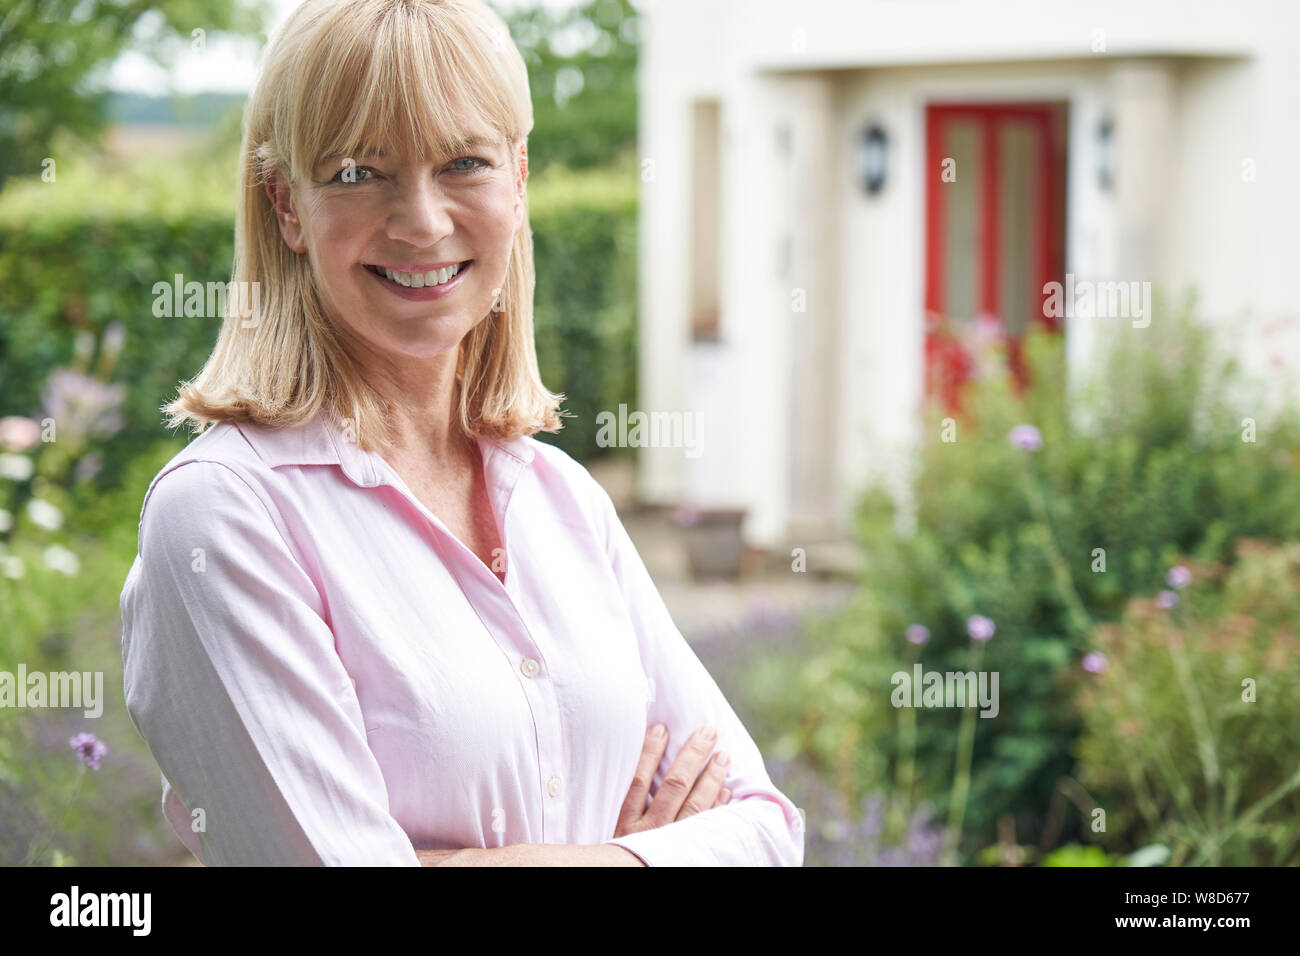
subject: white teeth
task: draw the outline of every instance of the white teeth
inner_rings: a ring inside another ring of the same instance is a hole
[[[446,268],[420,273],[399,272],[381,267],[381,272],[389,279],[407,287],[418,288],[440,285],[448,281],[460,272],[460,265],[457,264]]]

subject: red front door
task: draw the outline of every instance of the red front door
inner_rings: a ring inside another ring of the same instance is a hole
[[[1021,388],[1028,382],[1021,339],[1034,321],[1057,331],[1057,322],[1043,314],[1044,284],[1064,280],[1064,173],[1066,117],[1065,104],[1043,103],[958,104],[937,103],[926,107],[926,391],[951,410],[960,410],[962,387],[974,374],[981,343],[1003,343],[1010,369]]]

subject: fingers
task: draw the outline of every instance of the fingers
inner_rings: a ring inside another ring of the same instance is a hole
[[[701,770],[716,739],[716,731],[708,726],[696,731],[682,748],[667,772],[646,815],[655,827],[674,821],[691,793]],[[713,796],[701,809],[706,809],[711,805]]]
[[[679,820],[711,808],[719,803],[730,762],[729,756],[723,751],[718,751],[698,779],[675,819]]]
[[[646,812],[646,803],[655,772],[662,758],[668,743],[667,727],[662,724],[657,724],[647,732],[631,786],[620,811],[615,836],[621,836],[632,831],[636,824]]]

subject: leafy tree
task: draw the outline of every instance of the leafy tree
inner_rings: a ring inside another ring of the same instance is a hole
[[[535,118],[534,129],[529,139],[529,168],[537,172],[553,162],[576,170],[602,165],[635,148],[637,133],[636,69],[639,45],[639,10],[630,0],[590,0],[560,12],[541,6],[512,10],[498,8],[528,66]]]
[[[161,63],[173,57],[183,44],[208,41],[212,33],[223,31],[261,37],[267,14],[267,0],[12,0],[0,16],[0,188],[10,175],[41,173],[43,159],[51,155],[51,143],[59,133],[89,142],[106,125],[108,92],[95,89],[106,68],[127,48],[139,50]]]

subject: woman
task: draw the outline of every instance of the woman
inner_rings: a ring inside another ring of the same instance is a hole
[[[531,435],[559,429],[559,400],[540,382],[532,336],[533,261],[525,185],[532,118],[526,69],[501,20],[477,0],[307,0],[273,42],[246,113],[234,278],[255,308],[228,312],[211,359],[166,411],[201,434],[154,478],[142,506],[138,555],[121,595],[127,710],[163,770],[163,810],[182,841],[206,864],[373,864],[800,865],[804,846],[798,810],[771,784],[756,746],[675,626],[605,492],[574,459]]]

